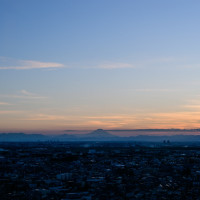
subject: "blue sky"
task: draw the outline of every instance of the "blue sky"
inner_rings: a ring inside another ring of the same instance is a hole
[[[199,23],[200,15],[199,11],[200,1],[172,0],[165,1],[155,0],[143,0],[139,1],[133,0],[95,0],[61,0],[57,1],[53,0],[0,0],[0,27],[1,31],[0,44],[0,123],[1,131],[32,130],[47,130],[113,128],[119,129],[150,128],[199,128],[200,124],[200,82],[199,78],[200,70],[200,42],[199,38],[200,32]]]

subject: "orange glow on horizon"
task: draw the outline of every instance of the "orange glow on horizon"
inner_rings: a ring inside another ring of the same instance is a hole
[[[194,129],[200,127],[200,112],[175,112],[173,113],[153,113],[130,115],[123,115],[91,116],[82,116],[78,117],[74,116],[73,117],[61,115],[48,115],[40,114],[34,117],[26,118],[14,120],[11,122],[6,120],[1,120],[1,132],[4,131],[39,131],[59,130],[60,131],[69,129],[72,130],[92,130],[100,128],[105,129],[167,129],[172,129],[170,128],[179,129]]]

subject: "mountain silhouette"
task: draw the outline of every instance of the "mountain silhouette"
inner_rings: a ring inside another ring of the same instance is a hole
[[[174,142],[200,142],[200,135],[184,135],[180,134],[170,135],[148,135],[148,132],[149,131],[145,131],[147,135],[139,135],[126,137],[113,135],[106,131],[102,129],[98,129],[96,130],[86,134],[73,134],[51,135],[34,134],[16,133],[0,133],[0,142],[24,142],[55,141],[86,141],[133,141],[138,142],[136,141],[143,142],[141,141],[152,142],[161,142],[165,140],[167,141],[168,140]],[[184,133],[180,131],[179,133]],[[191,133],[193,132],[192,130]]]
[[[84,137],[101,138],[110,138],[116,137],[118,136],[113,135],[102,129],[98,129],[90,133],[86,134],[84,134]]]

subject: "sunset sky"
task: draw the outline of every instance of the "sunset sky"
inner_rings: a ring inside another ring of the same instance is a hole
[[[5,131],[74,130],[92,130],[97,128],[110,129],[165,128],[200,128],[200,0],[194,0],[69,0],[0,0],[0,132]]]

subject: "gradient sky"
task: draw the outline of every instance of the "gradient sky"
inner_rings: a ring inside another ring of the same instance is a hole
[[[162,128],[200,128],[200,7],[200,0],[194,0],[83,0],[0,0],[0,131],[20,131],[80,129],[90,130],[98,128],[113,129]]]

